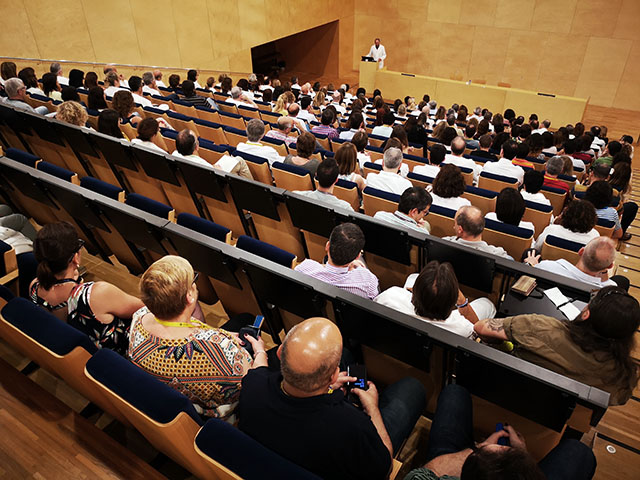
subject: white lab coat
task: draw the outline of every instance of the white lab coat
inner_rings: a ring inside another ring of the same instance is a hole
[[[386,51],[384,46],[381,43],[377,49],[374,43],[369,50],[368,56],[371,57],[376,61],[380,60],[382,61],[378,62],[379,69],[382,69],[384,66],[384,61],[386,58]]]

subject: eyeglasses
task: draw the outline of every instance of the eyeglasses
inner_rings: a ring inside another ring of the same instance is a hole
[[[78,253],[79,252],[81,248],[85,245],[85,241],[82,239],[78,239],[77,242],[77,247],[69,258],[67,263],[70,263],[73,259],[77,252]]]
[[[197,281],[199,277],[199,272],[194,272],[194,277],[192,283],[193,284],[195,284]]]

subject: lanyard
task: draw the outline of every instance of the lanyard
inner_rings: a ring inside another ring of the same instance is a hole
[[[198,320],[191,318],[191,322],[195,322],[196,323],[184,322],[164,321],[154,317],[155,321],[164,326],[171,327],[176,327],[197,328],[206,327],[206,325]]]

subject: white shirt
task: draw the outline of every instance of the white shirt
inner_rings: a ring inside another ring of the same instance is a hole
[[[166,85],[160,80],[156,80],[156,84],[158,88],[159,87],[166,88]]]
[[[399,173],[402,177],[406,178],[409,172],[409,167],[406,163],[401,163],[399,171]],[[374,163],[379,165],[383,165],[383,159],[379,159],[374,162]]]
[[[432,178],[436,177],[440,171],[440,167],[437,165],[425,164],[427,165],[418,165],[414,167],[413,172],[420,175],[424,175]]]
[[[518,227],[521,228],[529,230],[533,233],[535,232],[535,228],[533,224],[533,223],[525,221],[520,221]],[[496,212],[490,212],[485,215],[485,219],[493,220],[494,221],[503,223],[505,222],[503,222],[497,218],[497,216]]]
[[[67,77],[61,76],[57,76],[57,80],[60,85],[63,86],[68,86],[69,84],[69,80]]]
[[[407,188],[411,188],[413,186],[411,182],[400,175],[396,173],[381,171],[382,172],[368,174],[366,180],[367,186],[399,195],[401,195]]]
[[[234,99],[230,97],[226,99],[225,98],[225,102],[234,104],[239,105],[250,107],[254,107],[255,109],[254,105],[251,104],[246,102],[239,99]]]
[[[414,316],[424,321],[440,327],[467,338],[471,336],[474,330],[474,326],[470,321],[460,314],[458,310],[454,308],[448,318],[443,321],[433,320],[418,316],[411,301],[413,293],[401,287],[394,286],[386,290],[377,296],[374,300],[375,302],[406,314]]]
[[[570,157],[572,161],[573,165],[574,168],[578,167],[577,168],[583,171],[585,171],[585,165],[583,161],[579,159],[572,157]]]
[[[535,267],[538,268],[586,283],[597,288],[602,288],[608,286],[616,286],[617,284],[613,281],[609,279],[603,282],[601,278],[590,275],[582,271],[565,259],[552,260],[545,260],[538,263]]]
[[[317,121],[317,117],[312,113],[307,110],[303,110],[301,109],[298,114],[296,118],[298,118],[309,122],[313,121]]]
[[[171,155],[175,156],[182,159],[201,166],[205,166],[209,168],[213,167],[205,160],[200,157],[196,154],[187,155],[187,156],[181,154],[176,150],[175,149]]]
[[[257,142],[250,142],[248,141],[239,143],[236,149],[243,152],[260,157],[267,159],[270,165],[277,161],[284,162],[284,157],[280,156],[276,150],[272,147],[261,144]]]
[[[110,86],[104,90],[104,94],[109,97],[113,97],[114,94],[118,91],[126,91],[126,89],[120,87]]]
[[[311,190],[307,191],[294,191],[292,192],[309,198],[327,205],[331,207],[335,207],[344,209],[349,211],[353,211],[352,207],[349,203],[344,200],[338,198],[331,194],[317,190]]]
[[[520,185],[522,184],[524,176],[524,170],[519,166],[513,164],[512,161],[502,157],[496,162],[486,162],[482,170],[484,172],[499,175],[516,179]]]
[[[473,173],[473,178],[474,182],[477,182],[478,177],[481,171],[482,171],[482,167],[476,164],[473,160],[459,156],[448,153],[445,157],[443,164],[453,164],[462,167],[472,169]]]
[[[377,126],[373,128],[371,134],[379,136],[388,138],[390,137],[393,130],[393,126],[380,125],[382,126]]]
[[[367,153],[363,152],[358,152],[357,154],[357,158],[359,165],[360,170],[364,169],[363,168],[364,163],[371,162],[371,158],[370,157]]]
[[[27,89],[27,92],[31,94],[36,94],[38,95],[45,96],[44,91],[37,87],[31,87]]]
[[[353,137],[359,130],[355,129],[349,129],[351,130],[347,130],[340,132],[339,137],[341,139],[351,141]]]
[[[346,113],[346,108],[341,105],[337,103],[332,102],[332,103],[328,104],[332,106],[336,109],[336,111],[342,115],[345,115]]]
[[[131,143],[134,144],[146,147],[150,149],[161,153],[165,154],[168,153],[154,143],[150,141],[144,141],[137,138],[131,140]]]
[[[595,228],[586,233],[573,232],[558,224],[552,224],[545,228],[536,241],[535,246],[536,250],[541,251],[545,239],[549,234],[560,238],[585,245],[591,240],[600,236],[598,232]]]
[[[545,197],[543,193],[539,192],[532,194],[522,189],[520,192],[524,200],[546,205],[552,205],[549,199]]]
[[[0,227],[0,240],[6,243],[12,247],[15,251],[16,255],[33,251],[33,245],[32,241],[20,232],[6,227]]]
[[[427,222],[424,226],[421,226],[413,219],[407,215],[399,211],[393,212],[379,211],[375,213],[373,218],[377,219],[396,225],[412,229],[421,233],[430,233],[430,227]]]
[[[443,237],[444,241],[445,240],[451,241],[481,251],[495,255],[500,256],[507,259],[513,260],[513,258],[501,247],[490,245],[486,242],[482,240],[480,241],[470,241],[454,236]]]
[[[376,48],[375,43],[371,47],[367,56],[372,57],[378,64],[378,68],[381,69],[384,67],[384,61],[387,57],[385,47],[381,44]]]
[[[542,127],[532,131],[531,134],[541,134],[547,131],[549,131],[544,127]]]
[[[441,207],[448,208],[457,211],[460,207],[465,206],[471,206],[471,202],[467,199],[462,197],[451,197],[449,198],[441,197],[432,192],[431,191],[432,201],[432,205],[437,205]]]
[[[139,104],[144,107],[152,107],[153,105],[151,101],[138,94],[131,92],[135,103]]]
[[[154,89],[147,85],[145,85],[141,88],[143,88],[143,93],[149,93],[147,94],[162,96],[162,95],[159,90]]]

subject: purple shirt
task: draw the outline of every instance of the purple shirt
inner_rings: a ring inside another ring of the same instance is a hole
[[[372,299],[378,295],[379,291],[379,286],[377,277],[366,268],[359,267],[351,270],[347,267],[339,267],[333,266],[328,263],[324,265],[310,259],[306,259],[294,268],[295,270],[359,296]]]
[[[271,130],[266,133],[265,137],[279,140],[283,140],[287,146],[291,143],[296,141],[296,139],[297,138],[288,136],[282,132],[278,130]]]
[[[339,135],[337,130],[334,128],[330,126],[326,125],[318,125],[320,126],[315,126],[310,130],[314,133],[325,135],[327,135],[329,139],[339,138],[338,137]]]

